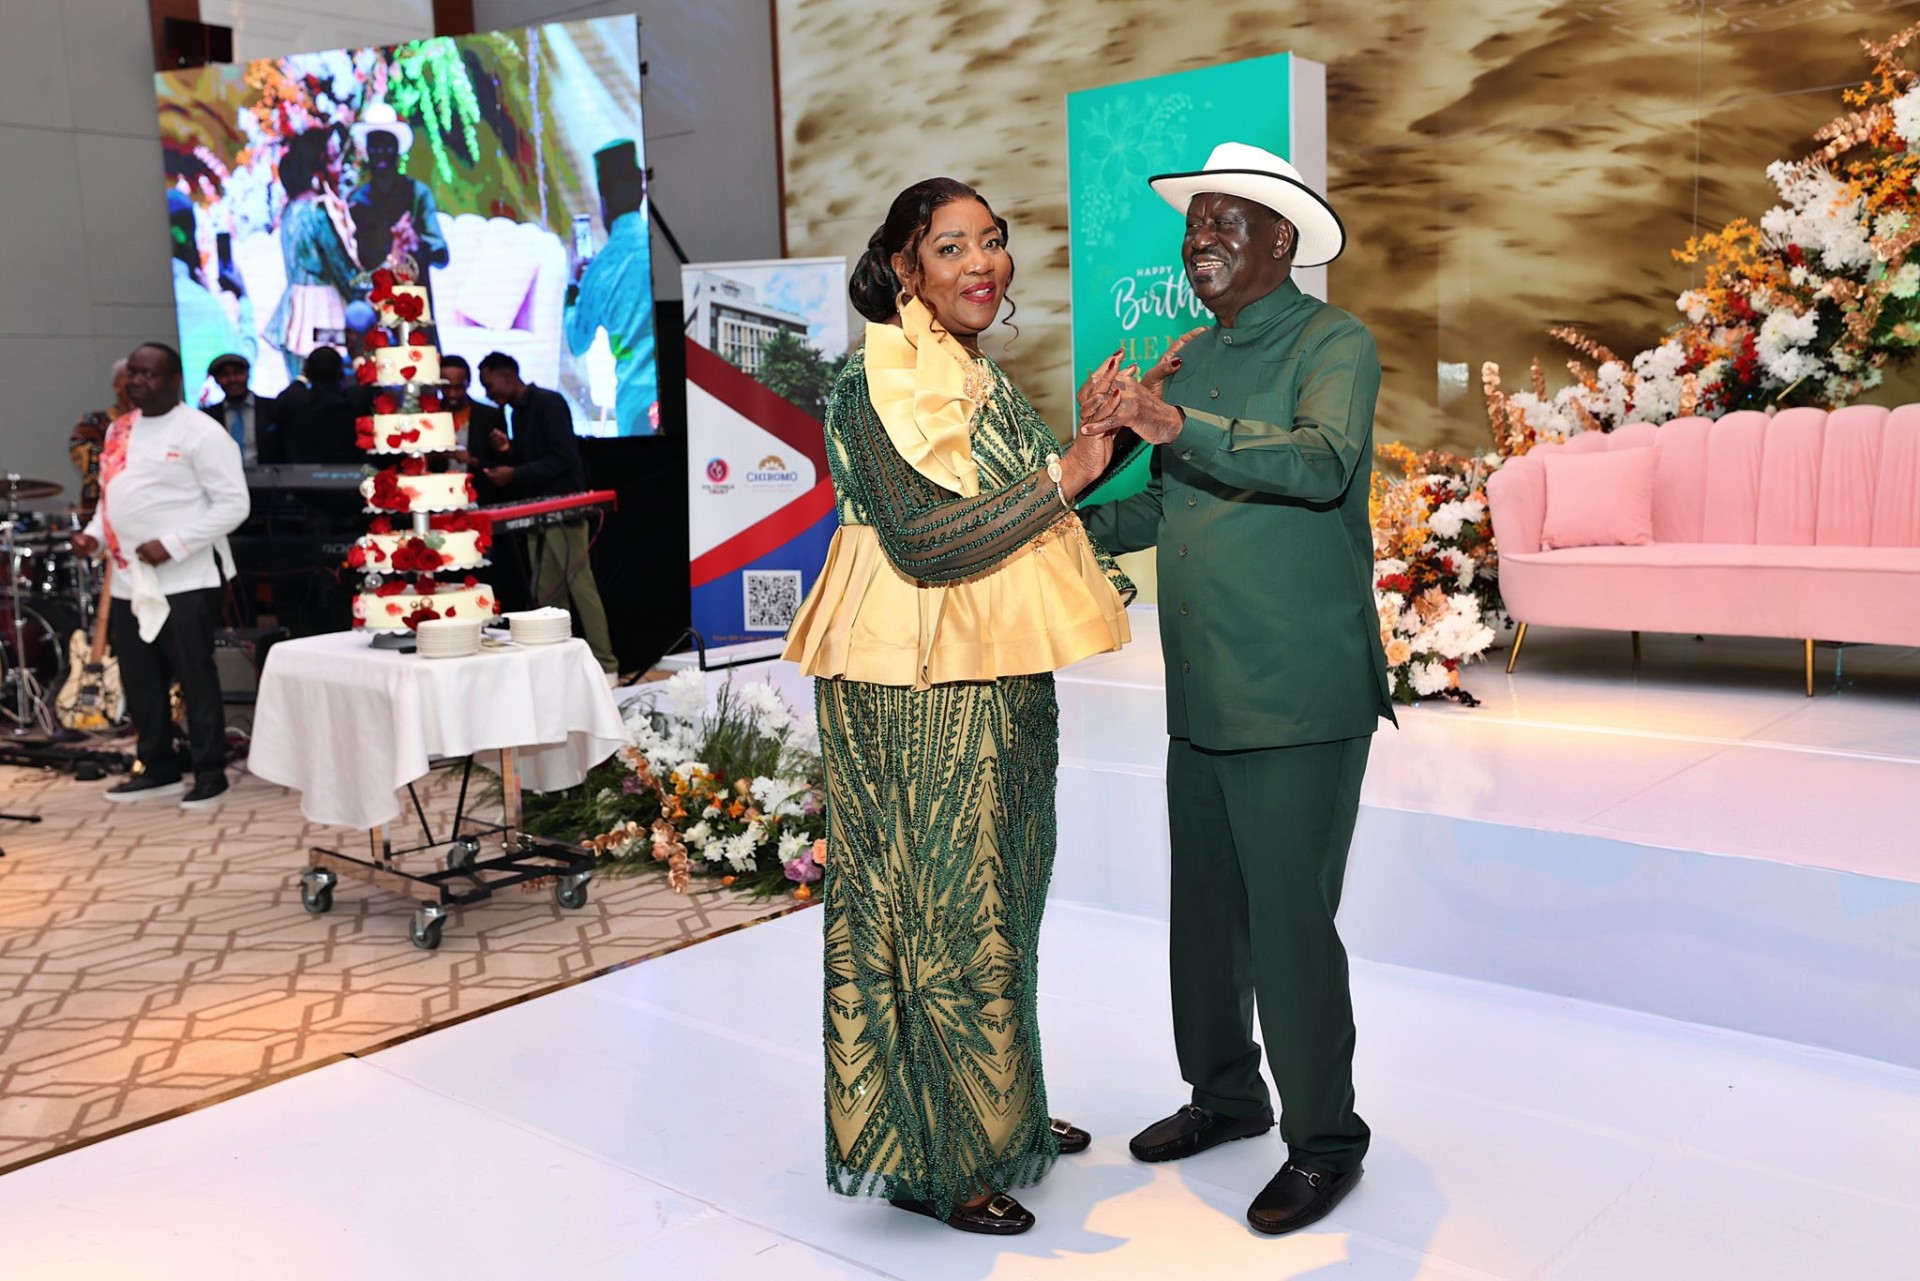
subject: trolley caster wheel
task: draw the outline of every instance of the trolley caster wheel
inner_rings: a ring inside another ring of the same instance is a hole
[[[333,904],[332,886],[328,884],[315,885],[303,883],[301,887],[301,899],[304,909],[311,914],[320,915],[331,911]]]
[[[562,909],[575,910],[583,908],[588,902],[588,882],[584,879],[577,882],[562,880],[555,882],[554,893],[555,901]]]
[[[443,918],[437,917],[424,920],[417,914],[410,923],[409,934],[410,940],[415,947],[424,950],[437,950],[441,944],[442,936]]]
[[[470,867],[477,861],[480,849],[480,843],[472,838],[463,838],[453,843],[446,856],[446,865],[449,870],[459,870]]]

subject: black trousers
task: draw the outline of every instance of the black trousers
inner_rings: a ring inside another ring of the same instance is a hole
[[[168,595],[171,614],[152,643],[141,641],[130,601],[113,599],[108,630],[138,741],[137,756],[147,772],[163,780],[179,776],[181,768],[175,749],[170,699],[171,683],[179,681],[185,704],[192,771],[199,782],[223,777],[226,753],[222,692],[214,655],[214,638],[224,594],[221,588],[205,588]]]

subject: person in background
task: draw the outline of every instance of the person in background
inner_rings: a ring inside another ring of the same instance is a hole
[[[309,354],[299,377],[277,398],[276,411],[283,462],[351,465],[363,461],[357,442],[356,418],[371,412],[372,395],[366,388],[346,383],[344,358],[335,347],[319,347]]]
[[[466,358],[453,354],[442,356],[443,407],[450,412],[464,445],[455,455],[455,461],[471,470],[478,503],[484,506],[505,501],[505,495],[486,479],[485,470],[510,463],[506,452],[495,449],[495,436],[506,437],[506,418],[498,407],[470,398],[471,370]],[[477,572],[479,577],[495,589],[495,597],[504,611],[532,609],[531,574],[522,539],[517,535],[497,535],[488,556],[492,564]]]
[[[107,409],[92,411],[82,416],[71,431],[68,444],[70,459],[81,480],[75,514],[82,524],[91,518],[98,502],[100,453],[108,430],[115,420],[131,412],[134,408],[126,393],[127,360],[121,357],[111,368],[113,402]]]
[[[449,249],[439,224],[436,202],[428,185],[401,173],[401,160],[412,149],[414,132],[387,103],[369,104],[351,131],[364,168],[365,180],[347,199],[357,238],[359,262],[368,272],[411,259],[423,284],[429,267],[445,267],[449,261]]]
[[[307,355],[345,338],[347,302],[361,290],[354,222],[338,192],[342,169],[342,131],[335,125],[304,130],[288,141],[278,171],[288,199],[280,220],[280,242],[288,285],[264,332],[278,342],[290,378],[300,377]]]
[[[496,492],[515,500],[583,492],[588,488],[568,402],[559,393],[524,382],[514,357],[497,351],[481,359],[479,377],[489,398],[506,412],[511,430],[490,433],[490,456],[505,459],[485,467],[479,473]],[[535,593],[538,604],[572,608],[579,616],[582,631],[603,671],[615,678],[619,671],[591,564],[585,517],[531,532]]]
[[[455,456],[458,462],[472,470],[478,503],[485,505],[505,501],[505,497],[485,476],[485,471],[508,464],[507,451],[495,449],[495,436],[506,438],[506,418],[500,407],[471,399],[471,367],[465,358],[456,354],[442,356],[443,407],[453,415],[454,425],[464,445]]]
[[[609,234],[607,245],[589,260],[575,261],[576,280],[566,291],[565,328],[569,349],[577,356],[585,355],[602,327],[607,331],[617,375],[615,413],[621,435],[649,434],[657,430],[658,397],[648,218],[645,213],[646,186],[634,143],[623,140],[594,154],[604,222]]]
[[[105,792],[107,801],[130,802],[182,794],[181,808],[213,806],[227,790],[222,692],[214,658],[214,635],[220,616],[224,581],[233,562],[225,539],[248,515],[249,498],[238,450],[225,428],[203,412],[181,402],[182,364],[176,349],[151,342],[135,349],[128,358],[128,391],[137,411],[114,421],[101,453],[101,504],[84,532],[74,537],[74,551],[89,557],[104,548],[114,564],[109,628],[138,742],[139,773]],[[193,786],[186,790],[174,741],[170,689],[177,679],[185,699]]]
[[[262,400],[253,394],[249,385],[251,365],[246,357],[230,352],[216,357],[208,368],[208,374],[224,392],[224,399],[207,407],[209,412],[224,423],[240,448],[244,466],[270,465],[286,462],[285,440],[279,429],[276,401],[272,398]]]
[[[208,286],[198,241],[194,206],[188,195],[176,189],[168,190],[168,204],[174,295],[183,359],[197,381],[187,391],[197,400],[204,382],[204,374],[215,357],[227,352],[252,352],[256,350],[253,305],[236,273],[223,270],[214,286]]]

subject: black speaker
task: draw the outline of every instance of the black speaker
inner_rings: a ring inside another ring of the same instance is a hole
[[[280,627],[259,627],[255,628],[222,628],[215,632],[215,659],[220,678],[223,703],[250,703],[254,701],[260,674],[271,646],[289,636],[287,629]]]
[[[164,59],[169,67],[185,68],[231,63],[233,59],[233,33],[231,28],[190,20],[168,17],[162,21],[162,39]]]

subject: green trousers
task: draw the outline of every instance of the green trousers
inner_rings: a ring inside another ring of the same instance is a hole
[[[1352,1060],[1355,1042],[1347,959],[1334,923],[1371,739],[1364,737],[1312,745],[1214,753],[1177,737],[1170,742],[1167,774],[1172,860],[1170,951],[1174,1028],[1179,1064],[1197,1105],[1232,1116],[1253,1116],[1271,1105],[1252,1028],[1256,1004],[1269,1065],[1280,1096],[1280,1132],[1292,1160],[1340,1174],[1359,1167],[1369,1142],[1369,1129],[1353,1109]]]
[[[588,531],[584,521],[547,527],[532,534],[536,563],[535,595],[536,605],[570,608],[579,616],[582,632],[603,672],[617,672],[619,663],[612,649],[606,616],[589,559]]]

